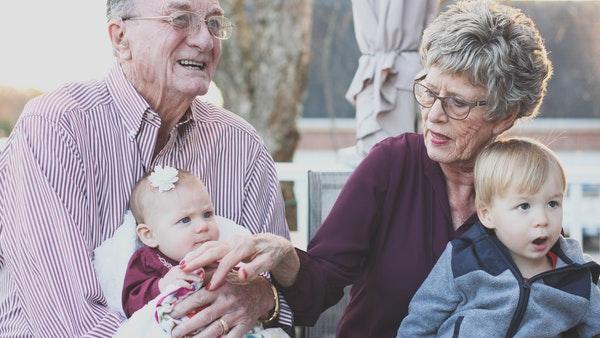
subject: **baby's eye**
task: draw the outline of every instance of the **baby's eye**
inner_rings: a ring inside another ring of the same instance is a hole
[[[186,224],[191,222],[191,221],[190,217],[186,217],[188,216],[184,217],[177,222],[180,223]]]
[[[530,209],[530,204],[526,202],[524,203],[522,203],[517,206],[518,209],[522,210],[526,210]]]
[[[209,218],[213,217],[214,214],[213,211],[207,211],[203,213],[203,217],[205,218]]]
[[[549,203],[548,201],[548,206],[553,209],[558,207],[560,206],[560,202],[556,201],[550,201]]]

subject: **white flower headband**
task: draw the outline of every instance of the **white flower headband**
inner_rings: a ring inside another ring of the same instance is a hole
[[[153,171],[148,178],[150,182],[151,186],[157,188],[159,192],[166,192],[171,190],[176,186],[174,185],[178,180],[178,170],[172,167],[168,166],[164,166],[156,165]]]

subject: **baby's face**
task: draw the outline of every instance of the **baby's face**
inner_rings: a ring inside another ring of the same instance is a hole
[[[155,238],[158,242],[158,249],[168,257],[179,262],[188,252],[208,241],[218,240],[219,232],[214,213],[214,208],[210,197],[206,189],[198,179],[188,179],[184,182],[178,182],[172,191],[160,193],[154,192],[152,207],[147,208],[146,220]]]
[[[547,263],[546,255],[559,238],[562,227],[562,220],[563,188],[558,176],[551,173],[546,181],[538,192],[534,194],[520,194],[516,186],[511,186],[504,195],[494,197],[489,212],[489,219],[487,227],[494,229],[496,236],[509,250],[514,261],[521,270],[541,266]]]

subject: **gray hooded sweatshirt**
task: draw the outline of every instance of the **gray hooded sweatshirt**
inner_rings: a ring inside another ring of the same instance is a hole
[[[523,278],[505,246],[487,229],[477,222],[461,238],[451,241],[427,278],[414,296],[409,306],[409,314],[401,323],[397,337],[600,337],[600,290],[597,285],[600,266],[594,262],[584,258],[581,248],[577,241],[561,237],[551,250],[558,256],[556,269],[539,274],[527,280]]]

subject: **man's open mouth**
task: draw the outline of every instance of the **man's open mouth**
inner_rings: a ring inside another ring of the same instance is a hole
[[[206,67],[206,63],[204,62],[200,62],[192,60],[179,60],[178,63],[179,64],[184,67],[191,69],[203,71]]]

